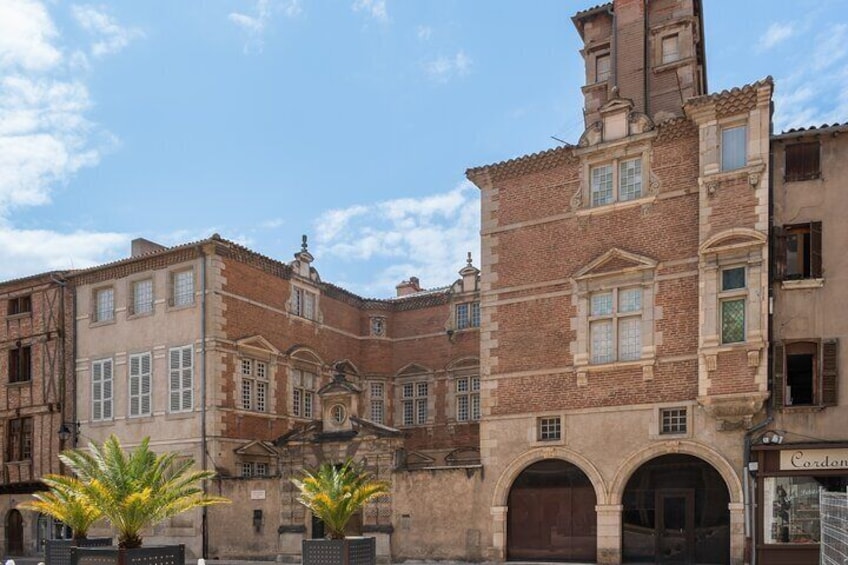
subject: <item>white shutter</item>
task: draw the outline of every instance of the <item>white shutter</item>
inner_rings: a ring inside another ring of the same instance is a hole
[[[140,414],[147,415],[151,414],[151,392],[152,370],[152,356],[149,352],[141,356],[140,398]]]
[[[181,403],[180,400],[180,370],[181,350],[177,348],[169,350],[169,396],[170,394],[169,409],[172,413],[180,410]]]
[[[129,416],[138,416],[140,412],[139,410],[140,392],[140,381],[141,365],[140,356],[136,355],[131,355],[129,361]]]
[[[113,395],[112,390],[112,360],[108,360],[103,362],[103,419],[112,419],[112,399]]]
[[[92,365],[92,420],[102,420],[102,366],[100,362],[94,362]]]
[[[182,395],[181,410],[191,410],[193,407],[193,346],[187,346],[182,349],[182,375],[181,390]]]

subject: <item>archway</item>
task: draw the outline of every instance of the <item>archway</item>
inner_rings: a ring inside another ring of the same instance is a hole
[[[597,521],[595,507],[597,502],[594,486],[586,474],[575,465],[559,459],[545,459],[530,465],[519,474],[511,486],[508,497],[507,558],[513,560],[595,561],[597,548]]]
[[[7,515],[6,522],[6,541],[7,553],[11,555],[19,555],[23,554],[23,519],[21,513],[16,509],[11,509]]]
[[[685,565],[705,563],[716,564],[728,564],[730,555],[730,495],[727,485],[719,472],[703,459],[687,454],[670,454],[657,457],[646,462],[633,473],[624,488],[622,523],[622,556],[624,562]]]

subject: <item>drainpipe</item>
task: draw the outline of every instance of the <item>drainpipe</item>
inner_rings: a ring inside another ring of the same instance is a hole
[[[206,255],[202,247],[200,247],[201,266],[200,264],[201,298],[200,304],[201,312],[200,334],[201,342],[200,376],[201,404],[201,471],[206,471],[208,467],[207,454],[206,399],[207,394],[206,355],[206,320],[207,316],[206,303],[207,282]],[[208,529],[208,507],[202,506],[202,555],[204,559],[208,558],[209,534]],[[208,494],[208,481],[203,481],[203,495]]]
[[[618,87],[617,82],[617,27],[616,18],[612,4],[606,10],[610,16],[612,21],[612,32],[611,51],[610,55],[611,61],[611,75],[613,88],[617,91]]]
[[[648,17],[648,4],[649,0],[643,0],[643,84],[644,106],[644,113],[650,117],[649,88],[650,73],[652,72],[650,62],[650,58],[649,41],[650,33]]]
[[[754,529],[754,512],[755,502],[752,498],[756,491],[752,491],[750,486],[751,476],[748,468],[751,457],[751,448],[753,435],[770,424],[774,420],[771,412],[770,403],[767,406],[767,416],[764,420],[753,427],[746,432],[744,438],[743,479],[743,493],[745,514],[744,525],[744,533],[746,540],[750,540],[750,565],[756,565],[756,535]]]

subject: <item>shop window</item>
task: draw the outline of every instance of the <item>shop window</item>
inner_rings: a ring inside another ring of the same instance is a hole
[[[822,277],[822,222],[811,222],[798,225],[786,226],[776,229],[775,270],[779,280],[817,279]]]
[[[12,316],[21,314],[30,313],[32,305],[31,302],[31,295],[25,295],[9,299],[7,303],[7,315]]]
[[[802,544],[819,543],[821,539],[819,509],[819,491],[822,486],[816,478],[809,476],[789,476],[785,477],[768,477],[764,478],[763,507],[763,535],[765,544]]]
[[[728,127],[721,129],[721,171],[729,171],[739,169],[745,167],[747,163],[747,126],[741,125],[742,126]]]
[[[785,173],[784,180],[788,182],[814,179],[819,178],[821,174],[820,165],[820,147],[819,142],[805,142],[792,144],[785,147]]]
[[[561,418],[557,416],[555,417],[541,417],[537,419],[537,434],[540,441],[561,440]]]
[[[838,374],[837,351],[838,342],[834,340],[780,343],[774,346],[773,379],[773,388],[774,398],[776,406],[831,406],[837,404],[837,392]]]

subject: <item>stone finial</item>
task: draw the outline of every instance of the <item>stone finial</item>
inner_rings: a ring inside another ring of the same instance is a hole
[[[302,236],[301,250],[302,252],[306,252],[308,251],[308,247],[307,236],[308,235],[304,234]]]
[[[467,254],[467,265],[470,266],[472,265],[472,255],[470,251],[468,251]]]

